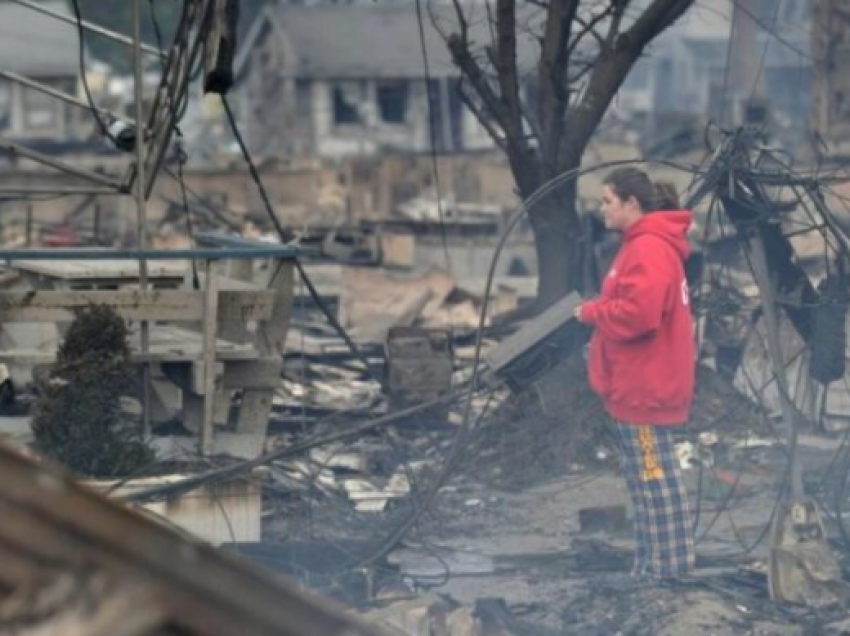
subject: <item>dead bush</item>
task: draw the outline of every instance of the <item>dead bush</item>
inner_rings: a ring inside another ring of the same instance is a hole
[[[151,463],[154,455],[143,441],[139,423],[123,412],[121,398],[132,393],[135,378],[131,364],[127,328],[124,322],[110,307],[90,306],[80,312],[72,323],[58,353],[56,362],[39,388],[39,396],[36,402],[33,424],[37,450],[55,459],[81,475],[96,477],[114,477],[135,474]]]

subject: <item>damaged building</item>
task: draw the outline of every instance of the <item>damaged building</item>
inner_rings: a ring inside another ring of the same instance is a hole
[[[425,19],[425,44],[429,57],[429,74],[425,72],[416,21],[407,5],[389,3],[361,3],[352,5],[321,5],[310,8],[284,4],[267,6],[249,28],[236,67],[240,89],[237,96],[239,111],[252,146],[259,153],[290,157],[312,156],[338,158],[353,155],[373,155],[381,151],[422,153],[430,150],[432,133],[438,152],[451,152],[492,149],[492,141],[458,96],[456,85],[459,77],[437,26]],[[382,36],[374,37],[376,23]],[[435,5],[437,13],[446,8]]]

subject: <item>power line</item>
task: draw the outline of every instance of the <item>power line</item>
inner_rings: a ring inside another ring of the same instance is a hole
[[[276,214],[249,150],[239,129],[238,124],[226,96],[221,94],[221,99],[228,121],[245,160],[248,165],[250,174],[261,195],[267,213],[275,227],[282,242],[292,240],[292,232],[284,228]],[[363,364],[368,375],[383,387],[385,383],[372,368],[367,359],[322,299],[299,260],[296,259],[295,264],[297,270],[315,303],[355,357]]]
[[[429,125],[430,152],[432,165],[441,233],[447,269],[450,275],[452,274],[452,265],[448,247],[447,231],[445,224],[445,213],[442,200],[442,192],[436,148],[437,143],[436,136],[436,124],[434,114],[434,97],[424,23],[421,0],[415,0],[416,15],[425,76]],[[446,126],[449,122],[441,121],[442,125]]]
[[[759,16],[755,14],[742,4],[741,0],[732,0],[736,10],[739,10],[751,19],[766,33],[770,35],[786,48],[795,52],[813,62],[821,63],[825,60],[819,60],[812,56],[810,52],[805,51],[787,39],[776,30],[775,21],[773,26],[768,26]],[[778,15],[778,10],[781,0],[774,0],[776,11],[775,15]]]
[[[109,130],[109,128],[102,118],[94,100],[88,81],[85,60],[85,30],[79,4],[79,0],[72,0],[72,6],[74,13],[78,35],[78,62],[81,81],[89,105],[89,109],[101,132],[116,147],[122,147],[118,140]],[[137,134],[144,134],[139,132],[143,127],[143,122],[136,122],[137,128]],[[136,87],[136,90],[141,90],[141,87]]]
[[[728,90],[731,65],[731,56],[733,47],[736,22],[738,13],[734,10],[731,23],[729,39],[727,43],[726,58],[724,69],[723,83],[721,95],[721,100],[720,104],[721,108],[720,118],[721,124],[725,124],[726,116],[728,109]]]
[[[757,91],[758,87],[766,61],[767,55],[771,41],[777,37],[775,34],[772,38],[768,38],[765,43],[760,60],[759,66],[756,73],[751,90],[748,102],[752,102]],[[771,28],[775,30],[781,0],[775,0],[772,24]]]

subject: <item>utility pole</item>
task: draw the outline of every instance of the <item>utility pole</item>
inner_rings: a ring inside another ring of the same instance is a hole
[[[758,42],[759,26],[753,16],[757,15],[758,7],[758,0],[740,0],[734,3],[732,21],[730,29],[731,49],[728,83],[729,96],[735,104],[748,97],[757,89],[760,61]]]
[[[850,75],[846,71],[846,61],[850,52],[850,8],[843,0],[813,0],[812,10],[811,31],[812,80],[811,91],[810,124],[812,133],[825,141],[830,146],[825,150],[830,156],[847,155],[850,150]]]
[[[141,34],[141,0],[133,0],[133,40],[134,102],[135,119],[137,123],[137,131],[135,137],[136,176],[134,181],[137,212],[137,246],[140,251],[147,249],[146,180],[146,137],[145,133],[143,68]],[[143,432],[146,440],[151,435],[150,407],[151,364],[147,363],[143,365],[142,392],[142,406]],[[146,321],[141,321],[141,353],[146,356],[149,350],[150,324]],[[148,285],[148,265],[145,259],[139,258],[139,282],[142,292],[146,292]]]

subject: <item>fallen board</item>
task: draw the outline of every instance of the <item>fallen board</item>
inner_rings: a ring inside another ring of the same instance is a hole
[[[503,370],[512,362],[541,342],[568,322],[574,318],[574,310],[582,302],[582,298],[576,293],[572,293],[553,305],[539,316],[523,325],[519,330],[486,354],[483,358],[491,374],[497,374]]]
[[[184,290],[102,290],[48,291],[0,292],[0,320],[5,323],[58,322],[71,322],[75,317],[75,312],[91,305],[105,305],[111,307],[125,320],[170,321],[204,320],[205,315],[204,296],[203,292]],[[219,320],[244,321],[269,319],[272,315],[275,296],[273,290],[221,290],[218,299],[217,316]]]
[[[203,355],[203,344],[201,334],[177,327],[160,325],[151,329],[148,354],[142,354],[139,334],[136,330],[130,335],[131,361],[138,363],[149,362],[153,363],[202,361]],[[56,360],[56,347],[42,349],[9,349],[0,351],[0,362],[18,364],[49,364]],[[244,360],[256,360],[260,355],[252,345],[234,343],[217,339],[215,357],[219,361]]]

